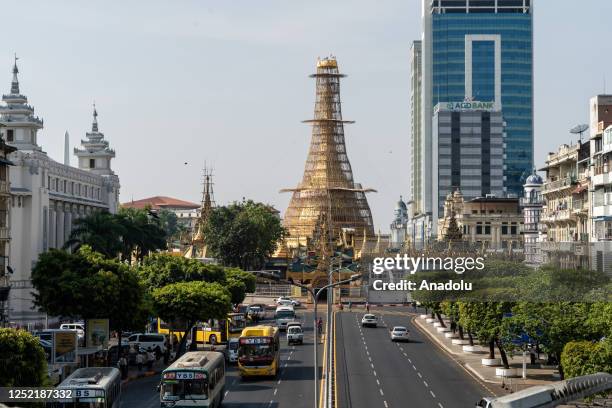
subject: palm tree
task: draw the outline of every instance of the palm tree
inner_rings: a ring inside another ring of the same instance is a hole
[[[117,217],[118,223],[123,226],[125,231],[122,237],[122,254],[124,259],[131,260],[132,256],[139,262],[148,254],[153,251],[166,248],[166,234],[155,214],[146,209],[144,210],[129,208],[121,209]]]
[[[108,212],[104,211],[97,211],[85,217],[77,219],[71,232],[68,240],[62,248],[75,250],[84,245],[90,245],[94,251],[101,253],[109,258],[114,258],[118,256],[122,249],[122,237],[125,232],[124,226],[117,222],[116,217]]]

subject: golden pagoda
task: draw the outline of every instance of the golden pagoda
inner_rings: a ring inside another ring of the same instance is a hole
[[[204,232],[204,228],[215,204],[214,200],[212,176],[212,171],[205,167],[203,171],[203,189],[200,213],[195,227],[195,231],[192,237],[192,242],[184,255],[185,257],[202,259],[207,258],[207,246]]]
[[[344,124],[353,122],[342,120],[340,93],[340,78],[346,76],[339,73],[337,60],[333,57],[318,60],[316,74],[311,75],[316,81],[316,99],[313,119],[303,122],[312,125],[312,136],[308,155],[302,180],[296,188],[280,190],[284,192],[293,192],[292,197],[284,217],[284,225],[289,234],[282,249],[292,251],[306,246],[318,251],[321,240],[316,237],[324,223],[325,229],[329,229],[327,242],[341,236],[348,228],[354,237],[370,237],[374,235],[372,216],[366,197],[366,193],[376,191],[372,189],[365,189],[353,180],[352,170],[347,154],[344,133]],[[314,244],[313,239],[320,242]]]

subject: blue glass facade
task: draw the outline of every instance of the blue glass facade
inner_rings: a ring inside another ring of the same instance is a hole
[[[522,194],[522,177],[529,175],[533,165],[533,74],[532,13],[453,13],[441,14],[433,13],[432,18],[432,101],[434,107],[438,102],[461,101],[469,94],[466,90],[466,65],[466,36],[476,36],[472,42],[471,55],[472,65],[471,69],[472,97],[480,101],[493,101],[495,97],[495,42],[489,36],[498,36],[501,40],[501,107],[506,125],[506,183],[508,193]],[[484,36],[479,40],[478,35]]]

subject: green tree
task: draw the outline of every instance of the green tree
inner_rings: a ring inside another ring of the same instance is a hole
[[[0,386],[5,387],[39,387],[47,385],[47,362],[45,353],[37,338],[25,331],[6,328],[0,328]]]
[[[138,267],[138,272],[145,286],[151,289],[158,288],[174,283],[189,281],[225,282],[225,268],[221,266],[209,264],[205,264],[196,259],[190,259],[165,253],[156,253],[144,258],[142,262]]]
[[[266,260],[273,252],[285,232],[278,217],[270,206],[248,200],[213,209],[204,228],[207,245],[213,257],[221,261],[224,265],[236,267],[246,270],[261,268]]]
[[[183,323],[185,335],[181,338],[179,355],[183,352],[187,336],[197,321],[206,321],[210,319],[223,319],[231,310],[231,296],[228,290],[219,283],[211,283],[198,281],[174,283],[153,290],[152,297],[154,310],[161,319],[176,325]]]
[[[158,250],[166,249],[168,235],[158,215],[153,213],[146,209],[122,208],[116,216],[117,222],[123,227],[124,231],[122,238],[123,245],[122,252],[124,259],[130,259],[134,257],[138,263],[147,255]]]
[[[244,299],[247,293],[255,292],[256,277],[251,273],[235,268],[224,267],[217,265],[205,264],[198,260],[167,254],[153,254],[144,259],[142,263],[138,268],[139,274],[145,285],[151,289],[163,287],[170,284],[189,281],[219,282],[228,288],[231,294],[231,300],[233,304],[240,304]]]
[[[35,289],[35,303],[43,311],[51,315],[78,318],[109,318],[111,327],[118,331],[135,329],[144,327],[149,312],[145,300],[145,291],[135,271],[125,264],[115,259],[107,259],[102,254],[95,252],[88,246],[83,246],[73,254],[60,250],[52,250],[41,254],[32,272],[32,282]]]
[[[85,217],[74,220],[74,226],[67,241],[64,246],[65,249],[71,248],[75,250],[84,245],[88,245],[95,251],[101,253],[110,259],[118,256],[122,249],[122,237],[126,232],[124,225],[118,222],[117,217],[105,211],[97,211]]]
[[[598,342],[580,341],[575,341],[567,343],[564,347],[561,356],[561,365],[567,378],[580,376],[602,372],[612,373],[612,338],[607,338]]]

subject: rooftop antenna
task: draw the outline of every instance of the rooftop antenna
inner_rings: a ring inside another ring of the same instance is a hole
[[[589,125],[585,124],[580,124],[571,129],[570,132],[572,134],[578,134],[579,136],[579,141],[581,145],[582,143],[582,134],[589,129]]]

